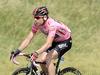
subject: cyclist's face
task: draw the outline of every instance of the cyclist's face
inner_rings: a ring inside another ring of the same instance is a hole
[[[44,22],[43,17],[34,17],[35,21],[35,24],[38,25],[42,25]]]

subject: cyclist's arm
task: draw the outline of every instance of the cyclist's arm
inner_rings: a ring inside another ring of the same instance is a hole
[[[52,46],[52,43],[54,39],[56,32],[56,28],[50,27],[49,33],[45,44],[37,51],[36,52],[40,54],[41,53],[48,49],[48,48]]]
[[[40,49],[36,51],[39,55],[40,54],[46,50],[50,47],[52,46],[52,44],[54,37],[48,36],[46,42]]]
[[[35,35],[36,34],[31,31],[28,35],[22,42],[18,49],[21,50],[23,50],[28,46],[32,39]]]

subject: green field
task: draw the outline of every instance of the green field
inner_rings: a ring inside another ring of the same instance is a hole
[[[71,50],[67,53],[65,55],[65,62],[61,63],[61,67],[68,66],[72,66],[78,68],[82,73],[82,75],[100,75],[100,59],[99,61],[100,53],[100,11],[100,0],[0,0],[0,58],[1,56],[0,63],[0,75],[11,75],[11,74],[15,69],[24,65],[25,65],[25,58],[21,57],[17,60],[19,60],[21,64],[19,66],[12,64],[9,59],[10,53],[10,52],[18,47],[21,42],[30,31],[31,29],[32,24],[34,21],[34,20],[32,16],[32,12],[35,7],[44,5],[47,6],[50,12],[50,16],[65,23],[65,24],[69,26],[72,31],[73,42],[73,46]],[[31,44],[25,50],[25,52],[31,52],[37,49],[46,41],[42,33],[38,34]]]

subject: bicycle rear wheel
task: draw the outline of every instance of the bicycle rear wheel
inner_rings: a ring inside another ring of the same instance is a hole
[[[29,68],[25,67],[27,68],[20,68],[14,71],[12,75],[36,75],[33,73],[34,74],[29,74],[30,72]]]
[[[67,67],[69,68],[65,68],[61,70],[58,74],[59,75],[81,75],[81,72],[80,71],[73,67]]]

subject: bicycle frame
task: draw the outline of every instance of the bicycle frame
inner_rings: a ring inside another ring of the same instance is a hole
[[[21,53],[20,55],[19,53],[19,55],[27,57],[29,60],[27,60],[31,63],[26,67],[29,69],[28,74],[31,73],[29,74],[33,74],[36,73],[34,74],[38,75],[37,70],[38,70],[37,65],[38,64],[46,64],[46,62],[42,62],[32,61],[29,59],[31,58],[30,54]],[[56,74],[59,73],[60,70],[58,70],[60,62],[60,61],[62,57],[58,57],[58,60],[56,64]],[[14,61],[13,61],[15,64],[20,63],[18,62],[14,59]],[[18,63],[16,63],[16,62],[17,62]]]
[[[37,67],[37,64],[46,64],[46,62],[45,63],[44,62],[31,61],[31,59],[30,58],[31,56],[28,55],[22,55],[26,57],[29,59],[29,61],[30,62],[27,67],[20,68],[13,72],[13,75],[19,75],[20,73],[25,73],[26,75],[41,75],[42,73],[40,71],[38,71],[38,67]],[[56,67],[56,73],[57,75],[63,75],[63,74],[70,73],[74,74],[74,75],[81,75],[81,72],[79,70],[73,67],[66,67],[62,69],[59,69],[59,65],[61,60],[62,60],[62,57],[59,56],[55,67]],[[15,60],[16,61],[16,60]],[[44,73],[43,74],[44,74]]]
[[[34,69],[34,72],[38,75],[37,70],[38,70],[36,65],[33,64],[33,63],[32,61],[30,67],[30,71],[32,74]],[[59,57],[57,62],[56,69],[56,74],[58,74],[60,70],[59,71],[59,66],[61,59],[61,57]],[[44,62],[36,62],[34,63],[40,64],[47,64]]]

